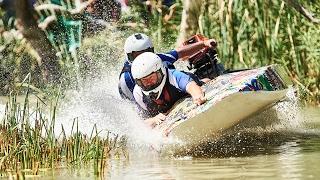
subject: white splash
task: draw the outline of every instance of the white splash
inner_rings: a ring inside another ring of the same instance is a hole
[[[300,128],[304,119],[301,113],[301,108],[299,105],[299,100],[296,94],[295,95],[296,90],[294,87],[290,87],[288,91],[286,96],[287,98],[286,100],[279,103],[274,107],[276,109],[277,115],[280,120],[280,124],[279,125],[287,128],[291,128],[295,129],[296,128]]]
[[[67,134],[70,135],[74,119],[76,118],[78,122],[78,129],[83,133],[90,135],[95,124],[97,127],[98,131],[101,131],[100,135],[106,137],[108,130],[115,134],[127,136],[130,144],[138,148],[144,147],[148,148],[152,145],[162,143],[162,136],[160,133],[152,131],[150,128],[146,127],[136,110],[136,105],[127,101],[122,100],[119,95],[117,87],[118,85],[118,73],[117,71],[108,71],[108,74],[106,74],[99,79],[84,83],[84,87],[78,92],[74,91],[70,92],[66,95],[67,102],[62,102],[62,105],[56,119],[56,126],[55,133],[58,134],[62,131],[60,124],[62,124]]]

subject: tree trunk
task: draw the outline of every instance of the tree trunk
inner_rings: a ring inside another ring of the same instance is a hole
[[[58,58],[55,51],[47,39],[45,34],[38,26],[36,20],[33,15],[33,10],[28,3],[28,0],[15,0],[16,4],[15,3],[16,15],[18,24],[18,28],[22,33],[25,38],[29,41],[33,48],[37,51],[41,58],[41,62],[38,63],[42,71],[43,77],[46,82],[58,82],[61,75],[59,61],[58,63]]]
[[[180,27],[180,31],[179,36],[177,40],[177,44],[178,46],[187,39],[193,35],[196,34],[199,28],[198,24],[198,20],[201,12],[201,8],[202,0],[184,0],[183,3],[183,9]]]

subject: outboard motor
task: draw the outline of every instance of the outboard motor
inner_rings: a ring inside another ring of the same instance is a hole
[[[220,75],[224,73],[225,70],[223,65],[219,62],[218,55],[216,49],[211,48],[207,47],[205,47],[190,57],[189,58],[189,64],[188,69],[191,70],[195,70],[193,73],[199,77],[201,79],[206,78],[213,79]],[[191,44],[209,39],[199,34],[193,36],[183,43],[184,46],[190,44]]]

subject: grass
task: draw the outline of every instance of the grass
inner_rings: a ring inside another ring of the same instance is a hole
[[[55,121],[57,110],[59,96],[47,106],[39,97],[33,108],[29,102],[30,91],[28,90],[25,95],[24,103],[17,103],[17,94],[10,94],[8,101],[6,104],[5,113],[0,125],[0,172],[1,176],[23,178],[30,175],[39,175],[40,169],[54,169],[63,167],[76,168],[81,168],[89,166],[94,170],[94,175],[99,177],[104,175],[108,160],[114,157],[127,157],[126,148],[125,149],[126,140],[124,137],[120,137],[109,132],[107,137],[100,137],[96,125],[93,126],[92,132],[89,136],[80,132],[78,125],[78,120],[74,119],[72,128],[69,136],[67,136],[62,124],[62,131],[58,136],[55,131]],[[50,111],[46,112],[49,107]]]

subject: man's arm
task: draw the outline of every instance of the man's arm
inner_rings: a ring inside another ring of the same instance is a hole
[[[216,47],[216,41],[214,39],[211,39],[207,40],[200,42],[193,43],[188,45],[177,48],[176,50],[178,54],[178,57],[184,59],[194,54],[200,50],[205,47],[209,47],[212,48]]]
[[[204,94],[200,86],[188,75],[187,74],[177,70],[169,70],[168,73],[172,72],[172,76],[169,75],[169,79],[170,77],[174,77],[175,83],[174,81],[175,86],[181,90],[182,92],[186,92],[191,95],[195,104],[199,105],[203,104],[206,100],[204,96]]]
[[[144,123],[149,127],[153,128],[158,125],[162,123],[165,120],[166,116],[165,114],[159,113],[158,115],[154,116],[154,115],[152,116],[149,111],[148,112],[147,106],[143,101],[143,95],[140,88],[139,87],[135,87],[134,90],[133,95],[135,99],[139,111],[140,116],[144,119]]]
[[[186,87],[186,91],[192,96],[193,100],[194,103],[198,105],[200,105],[204,103],[205,101],[206,103],[206,97],[205,99],[204,93],[201,88],[201,87],[197,85],[195,81],[192,81],[188,83]]]

